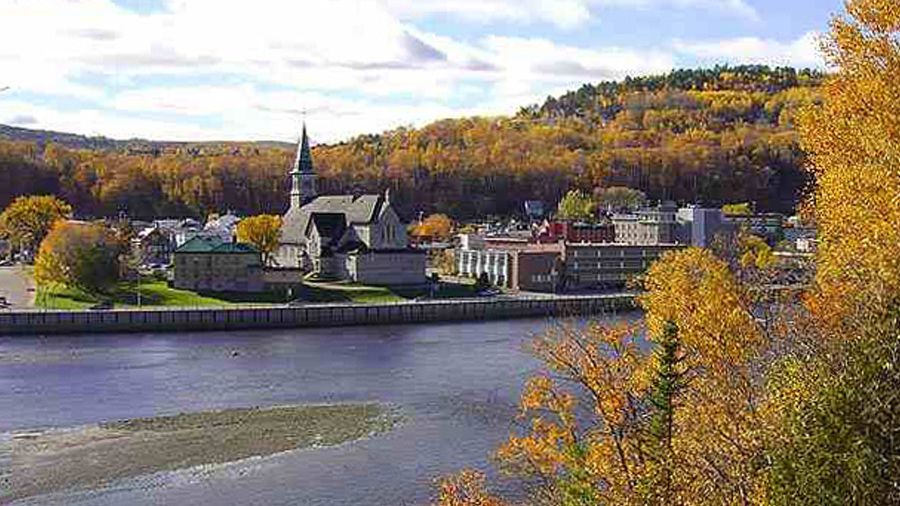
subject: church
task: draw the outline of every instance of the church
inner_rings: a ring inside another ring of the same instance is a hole
[[[314,169],[305,122],[295,161],[290,174],[292,185],[290,195],[290,208],[283,217],[280,246],[275,255],[278,266],[284,268],[298,268],[306,272],[316,273],[320,278],[347,280],[364,284],[383,285],[404,285],[425,283],[426,253],[409,247],[406,229],[393,207],[389,189],[382,194],[319,196],[317,192],[317,173]]]

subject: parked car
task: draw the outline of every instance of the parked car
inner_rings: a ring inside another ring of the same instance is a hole
[[[8,259],[2,259],[4,260],[0,260],[0,267],[12,266],[14,263],[12,260]]]
[[[10,307],[11,305],[6,298],[7,297],[0,297],[0,308],[5,308],[3,309]]]
[[[109,300],[104,300],[93,305],[88,308],[90,310],[109,310],[113,308],[113,303]]]

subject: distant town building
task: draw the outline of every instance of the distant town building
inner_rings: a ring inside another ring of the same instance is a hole
[[[678,211],[677,207],[671,203],[666,203],[657,208],[642,209],[633,212],[613,214],[612,219],[615,231],[615,242],[620,244],[639,245],[673,244],[677,242],[678,236],[676,215]]]
[[[426,252],[410,248],[406,228],[393,208],[389,191],[379,195],[347,195],[317,196],[316,182],[317,178],[312,161],[305,123],[291,176],[290,208],[283,218],[280,246],[274,259],[281,268],[297,268],[327,277],[369,284],[396,285],[425,283]]]
[[[199,291],[224,292],[257,292],[265,290],[264,274],[260,252],[250,245],[231,241],[225,242],[215,237],[197,236],[180,246],[174,253],[174,277],[173,284],[175,288]]]
[[[565,221],[545,221],[537,233],[535,238],[537,242],[544,243],[553,243],[561,241],[570,242],[587,242],[594,243],[615,242],[615,227],[611,221],[605,221],[598,223],[570,222]]]
[[[699,247],[710,247],[716,236],[733,232],[736,227],[727,220],[719,208],[712,209],[690,206],[679,209],[673,203],[666,203],[657,208],[640,209],[632,212],[615,214],[611,217],[615,230],[615,242],[620,244],[639,245],[678,244]]]
[[[721,209],[715,208],[702,208],[690,206],[678,210],[676,218],[678,232],[676,242],[697,247],[710,247],[717,236],[733,232],[734,226],[726,221]]]
[[[764,238],[771,244],[781,240],[784,235],[784,229],[785,219],[784,215],[776,213],[757,213],[759,214],[739,215],[725,215],[725,221],[737,229],[743,229],[760,236]]]
[[[485,273],[492,285],[515,291],[530,291],[551,292],[556,291],[562,273],[560,262],[561,247],[557,244],[532,244],[521,247],[511,244],[504,245],[500,244],[486,249],[483,243],[462,241],[463,247],[456,251],[457,270],[460,275],[469,277],[478,278]]]
[[[566,266],[567,283],[570,288],[579,289],[610,287],[622,287],[644,273],[663,253],[680,249],[685,246],[674,244],[636,245],[618,244],[595,244],[569,243],[563,245],[562,256]]]
[[[610,243],[563,242],[546,244],[486,243],[470,237],[460,237],[460,247],[456,252],[457,271],[462,276],[478,278],[484,274],[493,285],[513,291],[557,292],[571,289],[578,290],[612,287],[624,287],[627,283],[645,272],[653,261],[657,260],[664,252],[676,250],[684,246],[675,244],[655,245],[630,245]]]
[[[170,231],[159,227],[143,228],[138,232],[132,241],[132,249],[137,259],[144,265],[151,265],[155,264],[164,265],[170,264],[175,247],[175,241],[174,237]]]

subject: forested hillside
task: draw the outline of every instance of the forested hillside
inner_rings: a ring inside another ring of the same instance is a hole
[[[461,219],[492,214],[505,216],[519,211],[522,200],[537,199],[555,203],[569,187],[589,191],[601,186],[627,186],[645,191],[650,198],[714,204],[752,200],[761,210],[791,211],[806,180],[800,168],[804,160],[793,125],[798,109],[820,100],[821,73],[751,66],[676,71],[668,75],[586,85],[577,91],[523,109],[513,117],[441,120],[420,129],[401,128],[378,135],[363,135],[341,144],[316,146],[313,153],[323,192],[381,191],[390,185],[405,214],[439,212]],[[0,141],[0,207],[19,194],[57,193],[71,203],[79,214],[106,215],[125,210],[134,216],[199,215],[229,209],[244,213],[281,212],[286,207],[292,151],[280,147],[255,144],[204,144],[147,143],[92,150],[71,150],[52,143]]]

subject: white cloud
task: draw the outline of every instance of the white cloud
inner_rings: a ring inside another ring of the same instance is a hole
[[[706,60],[724,61],[731,63],[757,63],[770,65],[825,68],[825,63],[820,53],[817,41],[818,33],[810,32],[796,40],[784,43],[775,40],[752,37],[746,37],[714,41],[701,42],[676,40],[673,44],[674,49],[680,53]]]
[[[491,36],[472,42],[419,30],[411,21],[417,17],[441,13],[473,19],[532,23],[546,21],[562,27],[576,26],[590,19],[593,10],[612,7],[649,8],[665,5],[677,8],[715,8],[748,17],[756,14],[743,0],[345,0],[310,1],[256,0],[249,2],[213,0],[167,0],[161,13],[141,14],[121,8],[111,0],[0,0],[0,71],[14,89],[0,97],[0,122],[17,119],[38,127],[117,137],[139,136],[160,139],[293,139],[302,109],[310,110],[311,130],[319,141],[330,141],[407,124],[419,125],[442,117],[506,114],[588,82],[668,71],[676,65],[676,54],[744,62],[761,56],[773,61],[784,55],[793,62],[811,58],[805,39],[790,44],[754,39],[739,39],[717,43],[677,42],[666,48],[575,47],[544,38]],[[29,107],[19,92],[78,98],[79,110],[70,102],[54,111],[48,100]]]
[[[567,29],[582,25],[594,17],[592,12],[604,8],[647,9],[651,8],[710,9],[742,18],[757,21],[761,18],[757,11],[744,0],[451,0],[382,0],[383,4],[392,12],[404,19],[442,15],[453,15],[467,20],[488,23],[507,21],[522,23],[535,23],[548,22],[560,28]]]
[[[92,104],[79,111],[51,114],[46,110],[9,112],[8,100],[18,98],[11,92],[0,111],[8,119],[30,117],[41,127],[120,137],[133,135],[167,139],[189,134],[198,139],[245,138],[290,138],[296,131],[298,112],[305,107],[312,111],[322,140],[330,141],[365,132],[443,117],[514,112],[520,107],[584,82],[671,69],[673,58],[659,52],[604,48],[577,48],[542,39],[491,37],[472,43],[420,31],[373,0],[330,0],[326,2],[285,2],[278,0],[255,0],[251,3],[213,0],[169,0],[163,12],[145,16],[119,7],[110,0],[0,0],[0,8],[10,29],[0,31],[0,68],[12,68],[14,90],[75,97]],[[575,23],[585,15],[580,0],[534,1],[532,14],[554,16],[561,23]],[[502,12],[505,0],[485,0],[483,10]],[[177,118],[183,128],[166,121],[136,119],[143,116]],[[204,83],[193,86],[165,84],[167,80]],[[217,82],[222,76],[242,85],[232,86]]]

